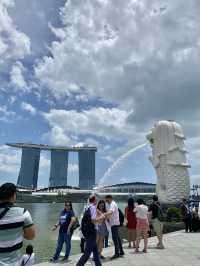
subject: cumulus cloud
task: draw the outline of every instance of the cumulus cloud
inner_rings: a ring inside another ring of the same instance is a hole
[[[78,165],[79,164],[69,164],[68,167],[68,171],[70,172],[77,173],[79,168]]]
[[[23,74],[24,68],[21,62],[17,61],[19,62],[17,62],[13,65],[11,70],[10,73],[10,79],[11,85],[12,85],[18,89],[24,90],[24,92],[27,88],[27,84],[24,78]]]
[[[85,113],[91,117],[87,119],[93,121],[91,113],[86,111],[74,113],[76,124],[80,124],[80,128],[71,122],[69,124],[76,134],[90,133],[94,136],[104,136],[108,139],[128,139],[142,139],[138,143],[145,141],[144,135],[156,120],[163,119],[174,119],[182,125],[189,139],[197,135],[200,129],[198,121],[200,113],[199,109],[200,93],[199,87],[200,81],[200,21],[199,14],[200,2],[192,0],[183,2],[179,0],[171,1],[149,0],[135,1],[129,0],[125,1],[117,0],[103,1],[99,0],[73,1],[68,0],[61,10],[60,15],[62,27],[49,26],[52,31],[58,39],[51,44],[49,55],[42,58],[35,66],[35,76],[41,85],[48,88],[51,93],[57,97],[73,94],[86,96],[98,97],[116,104],[117,108],[126,112],[134,111],[127,116],[128,121],[124,126],[124,131],[114,125],[106,126],[106,118],[103,125],[95,122],[90,124],[85,117]],[[65,135],[69,136],[72,130],[67,128],[62,120],[63,114],[52,111],[46,117],[51,125],[52,130],[56,126],[61,127]],[[192,163],[196,163],[199,150],[194,146],[190,156]],[[74,112],[68,112],[66,122],[70,116]],[[94,118],[99,122],[99,117]]]
[[[67,135],[61,125],[54,125],[51,129],[51,131],[47,133],[46,132],[43,136],[43,139],[48,139],[50,143],[51,143],[55,145],[62,146],[71,144],[71,140]]]
[[[5,145],[1,145],[0,148],[0,172],[2,173],[6,173],[12,175],[17,181],[17,177],[20,169],[21,159],[21,149],[14,149],[9,147]],[[50,161],[45,154],[42,153],[40,157],[40,171],[45,172],[47,171],[50,166]]]
[[[15,60],[24,58],[24,56],[30,53],[30,41],[29,37],[22,32],[19,31],[16,27],[11,17],[8,12],[8,9],[13,7],[15,3],[13,0],[1,0],[0,3],[0,46],[1,64],[2,62],[6,63],[5,60],[11,59],[15,59]]]
[[[0,3],[0,66],[1,70],[0,81],[0,90],[8,93],[12,91],[20,90],[21,93],[25,92],[27,85],[24,75],[25,75],[25,68],[22,64],[22,60],[31,54],[31,43],[29,37],[18,28],[9,11],[15,7],[15,0],[1,0]]]
[[[119,0],[103,1],[95,0],[93,1],[67,1],[65,5],[61,10],[61,17],[63,26],[59,28],[51,27],[53,32],[59,40],[52,43],[50,48],[51,56],[45,56],[35,67],[35,73],[41,84],[47,86],[54,95],[58,96],[66,93],[81,92],[82,87],[86,88],[88,94],[96,95],[108,100],[115,101],[126,109],[134,107],[134,111],[131,121],[135,123],[143,123],[153,119],[168,118],[180,119],[181,114],[198,108],[198,103],[200,98],[199,81],[199,47],[200,43],[199,32],[200,21],[198,11],[200,4],[196,1],[183,2],[179,0],[162,2],[158,0],[148,1],[149,0],[137,1],[128,0],[124,1]],[[155,105],[155,98],[159,100]],[[190,96],[194,101],[188,100]]]
[[[101,158],[111,163],[115,162],[114,161],[114,158],[113,158],[109,155],[105,156],[104,156]]]
[[[19,150],[13,150],[9,148],[9,147],[5,145],[1,145],[0,148],[0,183],[8,182],[8,181],[16,183],[16,180],[17,178],[20,165],[21,154]]]
[[[91,135],[107,139],[108,140],[115,139],[119,141],[127,140],[131,135],[134,127],[127,122],[128,118],[131,112],[124,111],[116,108],[105,108],[101,107],[97,108],[96,107],[88,110],[84,110],[81,112],[74,110],[62,110],[52,109],[47,113],[43,113],[44,117],[49,124],[51,128],[50,136],[50,140],[57,144],[58,138],[64,141],[66,137],[69,138],[73,134],[78,136]]]
[[[16,113],[12,111],[8,110],[7,106],[3,105],[1,106],[0,107],[0,121],[9,122],[13,122],[13,119],[17,118],[16,117]]]
[[[12,95],[12,97],[11,95],[9,99],[9,103],[11,106],[14,102],[15,104],[15,102],[17,99],[17,97]]]
[[[186,142],[186,147],[188,151],[188,155],[187,156],[189,160],[192,167],[198,167],[200,159],[200,138],[198,135],[197,137],[193,137],[189,138]]]
[[[33,107],[30,103],[22,102],[21,105],[21,109],[30,113],[30,114],[34,116],[35,114],[36,116],[36,112],[37,112],[35,107]]]

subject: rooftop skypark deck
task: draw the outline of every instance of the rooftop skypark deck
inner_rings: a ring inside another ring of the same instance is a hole
[[[88,146],[90,145],[69,147],[67,146],[54,146],[42,144],[24,143],[6,143],[6,145],[17,148],[31,148],[43,150],[62,150],[75,152],[84,151],[97,151],[97,149],[96,147]]]

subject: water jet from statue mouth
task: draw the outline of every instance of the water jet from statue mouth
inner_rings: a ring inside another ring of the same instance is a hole
[[[120,156],[108,169],[104,174],[102,178],[100,180],[98,184],[97,188],[99,188],[103,186],[106,180],[106,178],[107,178],[111,175],[113,171],[117,169],[123,162],[126,159],[135,152],[146,146],[148,144],[146,141],[145,143],[138,145],[135,147],[129,150]]]

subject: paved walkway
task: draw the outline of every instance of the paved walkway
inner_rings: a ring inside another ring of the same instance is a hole
[[[113,253],[113,247],[105,249],[104,256],[108,257],[104,262],[103,260],[103,265],[108,266],[114,266],[112,265],[121,266],[195,266],[200,265],[200,233],[184,233],[183,231],[179,231],[165,235],[164,242],[166,248],[163,250],[159,250],[155,248],[156,239],[154,238],[149,239],[149,248],[148,253],[145,254],[141,252],[137,254],[131,249],[124,248],[126,254],[125,254],[124,258],[120,258],[112,261],[109,258]],[[53,264],[48,262],[39,264],[36,266],[69,265],[75,265],[80,255],[71,256],[69,261],[64,263]],[[86,265],[95,265],[91,259]]]

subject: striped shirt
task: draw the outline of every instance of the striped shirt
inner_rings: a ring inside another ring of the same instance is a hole
[[[33,225],[33,222],[31,216],[29,212],[23,208],[18,207],[10,204],[10,205],[4,203],[0,203],[0,214],[8,205],[10,208],[0,221],[0,266],[18,266],[20,262],[21,254],[21,250],[23,243],[23,231],[24,229]]]

